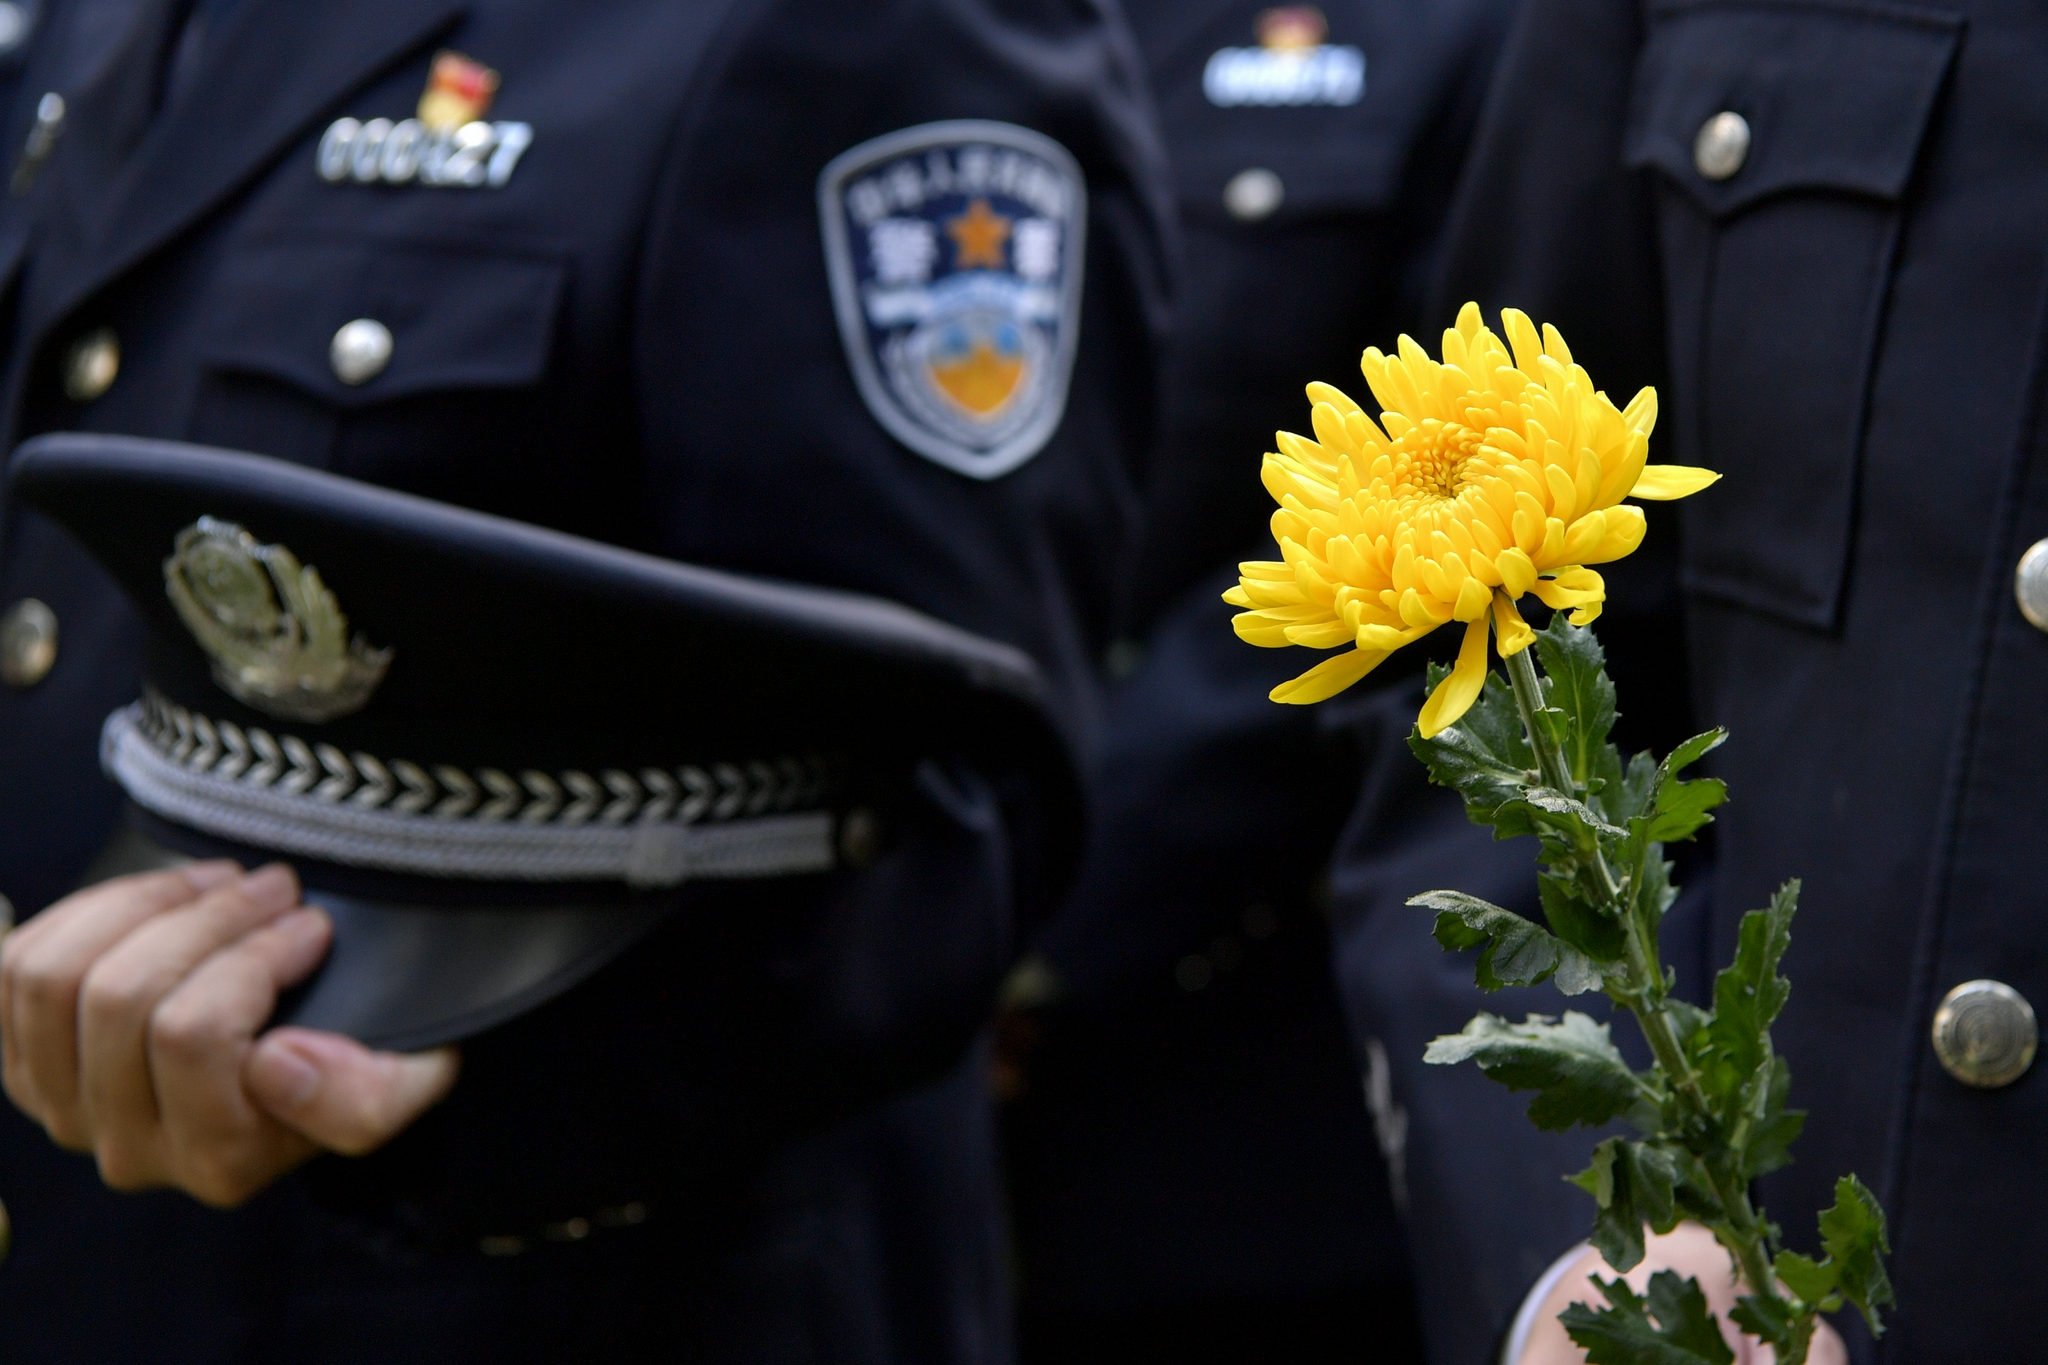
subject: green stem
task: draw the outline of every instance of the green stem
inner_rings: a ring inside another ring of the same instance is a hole
[[[1664,1005],[1665,985],[1657,951],[1655,929],[1624,896],[1597,844],[1589,858],[1611,909],[1624,924],[1627,982],[1616,994],[1635,1017],[1658,1064],[1670,1082],[1686,1114],[1688,1133],[1713,1131],[1713,1113]],[[1719,1164],[1702,1158],[1699,1162],[1722,1213],[1722,1226],[1714,1230],[1735,1258],[1753,1293],[1779,1299],[1775,1276],[1766,1257],[1763,1234],[1743,1183]],[[1582,796],[1564,755],[1535,722],[1543,696],[1529,648],[1505,657],[1506,670],[1541,777],[1548,785],[1576,800]]]

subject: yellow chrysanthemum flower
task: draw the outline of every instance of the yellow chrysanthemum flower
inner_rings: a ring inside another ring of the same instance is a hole
[[[1645,464],[1658,401],[1648,386],[1619,411],[1576,364],[1558,331],[1511,309],[1501,313],[1513,356],[1468,302],[1444,337],[1441,364],[1404,334],[1393,358],[1368,348],[1360,368],[1383,410],[1377,424],[1349,397],[1325,383],[1308,385],[1316,441],[1279,432],[1279,452],[1266,455],[1262,482],[1280,504],[1270,523],[1283,560],[1244,563],[1226,602],[1248,609],[1233,619],[1238,636],[1257,646],[1353,647],[1272,691],[1273,701],[1311,704],[1350,687],[1396,650],[1454,620],[1467,624],[1457,663],[1421,709],[1420,732],[1430,737],[1458,721],[1484,689],[1489,617],[1503,658],[1528,647],[1535,638],[1513,603],[1529,592],[1583,626],[1603,609],[1604,581],[1591,567],[1634,552],[1646,532],[1643,512],[1621,499],[1669,500],[1689,496],[1719,479],[1712,470]]]

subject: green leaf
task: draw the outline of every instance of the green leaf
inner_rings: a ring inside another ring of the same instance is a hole
[[[1546,630],[1537,635],[1536,645],[1547,681],[1547,700],[1550,707],[1562,711],[1569,723],[1567,733],[1558,737],[1573,775],[1581,784],[1601,775],[1603,753],[1616,719],[1616,689],[1604,670],[1604,653],[1592,628],[1571,627],[1564,613],[1557,613]]]
[[[1659,767],[1666,778],[1673,777],[1724,743],[1728,737],[1728,731],[1721,726],[1713,730],[1696,735],[1678,745]]]
[[[1644,1225],[1660,1234],[1670,1231],[1678,1223],[1674,1188],[1680,1172],[1679,1157],[1658,1144],[1610,1138],[1597,1146],[1589,1169],[1566,1179],[1594,1196],[1598,1209],[1590,1239],[1614,1270],[1627,1272],[1644,1258]]]
[[[1790,1148],[1802,1130],[1806,1116],[1803,1111],[1785,1108],[1790,1086],[1790,1066],[1784,1057],[1773,1057],[1769,1077],[1763,1078],[1761,1103],[1752,1118],[1749,1136],[1743,1155],[1745,1179],[1749,1180],[1791,1164]]]
[[[1537,879],[1543,911],[1551,929],[1563,942],[1580,951],[1594,962],[1609,963],[1620,961],[1626,952],[1626,928],[1620,920],[1581,894],[1576,880],[1551,873],[1540,873]]]
[[[1575,1125],[1598,1126],[1630,1110],[1642,1094],[1637,1080],[1612,1042],[1608,1026],[1575,1011],[1566,1011],[1561,1022],[1534,1014],[1518,1025],[1485,1013],[1475,1016],[1460,1034],[1437,1037],[1426,1049],[1424,1062],[1443,1065],[1473,1060],[1494,1079],[1514,1090],[1538,1090],[1528,1115],[1538,1128],[1555,1132]]]
[[[1874,1336],[1883,1333],[1877,1307],[1893,1303],[1892,1291],[1882,1258],[1889,1250],[1884,1213],[1873,1195],[1853,1174],[1837,1181],[1835,1205],[1819,1218],[1823,1246],[1834,1269],[1836,1288],[1862,1312]]]
[[[1768,1030],[1789,996],[1790,983],[1778,974],[1778,966],[1789,943],[1791,921],[1796,910],[1799,883],[1794,879],[1780,888],[1767,909],[1747,913],[1741,923],[1735,961],[1717,976],[1715,987],[1715,1013],[1703,1062],[1702,1080],[1709,1093],[1724,1100],[1723,1115],[1732,1119],[1737,1106],[1724,1103],[1736,1097],[1771,1057]]]
[[[1726,802],[1726,785],[1718,779],[1709,778],[1690,782],[1669,781],[1659,788],[1655,803],[1655,814],[1648,828],[1647,837],[1653,843],[1669,842],[1689,837],[1714,818],[1708,813]]]
[[[1409,747],[1428,769],[1433,781],[1457,791],[1465,798],[1468,817],[1482,825],[1493,823],[1493,814],[1503,803],[1520,798],[1523,787],[1537,780],[1536,766],[1510,686],[1496,674],[1489,674],[1480,698],[1457,723],[1430,739],[1421,738],[1419,728],[1409,736]],[[1434,664],[1429,672],[1431,688],[1447,670]]]
[[[1640,752],[1632,756],[1625,772],[1618,782],[1608,787],[1595,799],[1611,823],[1625,826],[1633,817],[1649,815],[1653,809],[1657,784],[1662,770],[1657,760],[1648,752]]]
[[[1603,974],[1584,954],[1520,915],[1475,897],[1453,891],[1432,891],[1409,899],[1410,906],[1438,911],[1434,934],[1441,946],[1452,951],[1484,946],[1477,965],[1477,985],[1490,992],[1506,986],[1529,986],[1556,975],[1558,988],[1568,996],[1599,987]]]
[[[1791,1303],[1781,1298],[1748,1295],[1741,1298],[1729,1314],[1730,1319],[1754,1337],[1771,1345],[1777,1351],[1781,1363],[1786,1357],[1786,1351],[1805,1324],[1805,1316],[1795,1311]]]
[[[1836,1267],[1831,1263],[1823,1264],[1797,1252],[1781,1251],[1773,1264],[1776,1275],[1794,1295],[1809,1304],[1820,1304],[1833,1293],[1836,1285]]]
[[[1735,1357],[1724,1340],[1696,1280],[1681,1280],[1674,1271],[1664,1270],[1651,1277],[1647,1299],[1638,1298],[1622,1279],[1595,1280],[1611,1306],[1597,1312],[1576,1302],[1559,1317],[1573,1340],[1586,1350],[1590,1365],[1733,1365]]]

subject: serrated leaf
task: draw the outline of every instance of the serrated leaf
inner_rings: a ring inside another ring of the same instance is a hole
[[[1610,1306],[1597,1312],[1576,1302],[1559,1317],[1573,1340],[1586,1350],[1589,1365],[1733,1365],[1734,1355],[1727,1345],[1696,1282],[1666,1269],[1651,1277],[1647,1299],[1637,1297],[1622,1279],[1596,1280]]]
[[[1775,1259],[1774,1268],[1776,1275],[1795,1296],[1810,1304],[1819,1304],[1833,1292],[1836,1284],[1836,1268],[1831,1264],[1818,1263],[1803,1254],[1791,1251],[1781,1251]]]
[[[1877,1307],[1893,1303],[1892,1291],[1882,1258],[1889,1250],[1884,1213],[1874,1196],[1853,1174],[1837,1180],[1835,1204],[1819,1220],[1823,1246],[1834,1269],[1836,1289],[1862,1312],[1875,1337],[1883,1331]]]
[[[1717,975],[1715,986],[1715,1015],[1703,1060],[1702,1080],[1709,1094],[1723,1100],[1723,1114],[1732,1119],[1738,1106],[1730,1104],[1770,1058],[1768,1030],[1789,996],[1790,984],[1777,971],[1789,941],[1791,923],[1796,909],[1799,884],[1795,879],[1780,888],[1767,909],[1747,913],[1740,926],[1737,952],[1731,965]]]
[[[1604,653],[1591,627],[1571,627],[1564,613],[1554,615],[1549,627],[1537,635],[1536,644],[1547,680],[1546,699],[1551,707],[1561,711],[1570,724],[1560,741],[1573,776],[1582,783],[1602,775],[1603,754],[1616,719],[1616,689],[1604,670]]]
[[[1670,1231],[1679,1222],[1674,1200],[1681,1162],[1672,1152],[1657,1144],[1610,1138],[1600,1143],[1587,1170],[1566,1179],[1594,1196],[1598,1210],[1590,1240],[1614,1270],[1627,1272],[1644,1258],[1644,1225],[1661,1234]]]
[[[1504,802],[1519,798],[1523,787],[1536,780],[1535,759],[1527,740],[1510,686],[1496,674],[1489,674],[1479,699],[1457,723],[1429,739],[1421,738],[1419,727],[1409,735],[1408,746],[1427,767],[1433,781],[1457,791],[1464,797],[1468,817],[1480,825],[1492,823],[1492,813]],[[1432,664],[1429,682],[1431,689],[1448,670]]]
[[[1588,900],[1580,893],[1575,880],[1544,872],[1538,876],[1539,894],[1545,917],[1553,933],[1566,944],[1578,950],[1594,963],[1613,963],[1623,959],[1626,949],[1626,929],[1620,920]]]
[[[1761,1112],[1752,1119],[1749,1137],[1743,1154],[1745,1178],[1752,1179],[1779,1169],[1791,1163],[1790,1148],[1802,1130],[1806,1112],[1785,1108],[1790,1086],[1790,1068],[1786,1058],[1773,1057],[1770,1075],[1765,1079]]]
[[[1628,1111],[1642,1094],[1638,1082],[1611,1040],[1608,1026],[1576,1011],[1566,1011],[1561,1022],[1534,1014],[1518,1025],[1485,1013],[1475,1016],[1460,1034],[1437,1037],[1425,1050],[1424,1062],[1445,1065],[1473,1060],[1491,1077],[1514,1090],[1538,1090],[1528,1115],[1538,1128],[1556,1132],[1576,1125],[1598,1126]]]
[[[1778,1351],[1780,1361],[1785,1360],[1785,1354],[1800,1324],[1801,1317],[1785,1299],[1748,1295],[1741,1298],[1729,1314],[1730,1319],[1754,1337],[1769,1344]]]
[[[1520,915],[1475,897],[1453,891],[1432,891],[1409,899],[1409,906],[1436,910],[1435,938],[1449,951],[1484,946],[1477,964],[1477,985],[1490,992],[1509,985],[1528,987],[1556,975],[1558,988],[1569,996],[1599,986],[1602,973],[1584,954]]]
[[[1632,756],[1618,783],[1611,785],[1600,794],[1597,802],[1611,823],[1625,827],[1633,817],[1650,815],[1655,798],[1657,782],[1661,771],[1658,761],[1648,752],[1640,752]]]
[[[1718,726],[1716,729],[1693,736],[1676,747],[1660,766],[1666,778],[1673,777],[1725,742],[1728,737],[1728,730]]]
[[[1726,785],[1718,779],[1707,778],[1689,782],[1667,781],[1658,790],[1654,814],[1647,831],[1648,841],[1655,843],[1663,843],[1691,837],[1697,830],[1713,820],[1710,812],[1726,802]]]

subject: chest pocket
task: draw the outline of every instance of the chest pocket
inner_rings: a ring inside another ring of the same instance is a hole
[[[191,439],[290,458],[392,486],[444,497],[486,460],[502,470],[533,437],[540,396],[554,351],[566,271],[562,260],[383,242],[290,241],[243,245],[223,262],[201,343],[202,371]]]
[[[1849,558],[1862,428],[1892,262],[1915,164],[1961,32],[1957,16],[1887,4],[1708,3],[1653,8],[1634,86],[1625,147],[1627,164],[1660,172],[1660,221],[1676,392],[1677,460],[1723,471],[1726,491],[1685,505],[1687,588],[1807,626],[1831,628],[1839,611]]]

